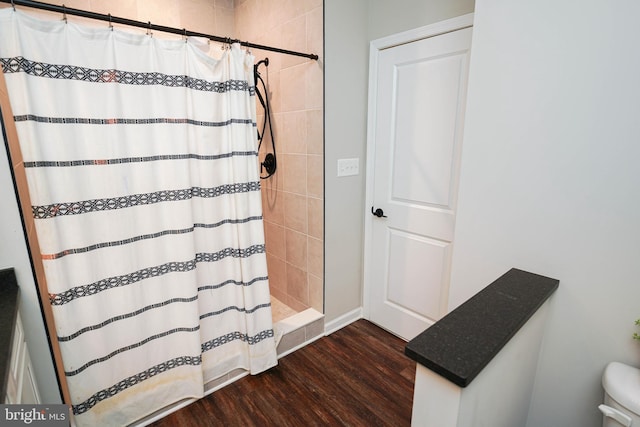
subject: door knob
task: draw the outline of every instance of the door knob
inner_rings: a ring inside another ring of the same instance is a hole
[[[379,218],[382,217],[387,217],[384,213],[382,209],[380,208],[375,209],[375,211],[374,212],[374,207],[371,208],[371,213],[375,216]]]

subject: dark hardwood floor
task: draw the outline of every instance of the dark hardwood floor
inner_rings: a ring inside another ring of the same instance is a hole
[[[338,331],[280,359],[277,367],[256,376],[247,376],[151,425],[156,427],[177,426],[297,426],[390,426],[397,427],[410,425],[415,369],[415,362],[404,355],[405,342],[365,320],[359,320]]]

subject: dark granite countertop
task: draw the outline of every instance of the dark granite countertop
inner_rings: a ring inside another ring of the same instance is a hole
[[[5,402],[6,390],[10,372],[10,362],[12,347],[12,342],[18,314],[19,290],[16,279],[14,268],[0,270],[0,373],[2,376],[0,386],[0,403]]]
[[[516,269],[512,269],[406,344],[405,355],[461,387],[466,387],[483,369],[559,286],[558,280]]]

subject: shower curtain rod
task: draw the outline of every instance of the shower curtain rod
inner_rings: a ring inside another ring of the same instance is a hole
[[[15,6],[22,6],[60,13],[66,18],[66,15],[70,15],[83,17],[108,22],[111,24],[120,24],[147,29],[150,31],[158,31],[185,36],[202,37],[214,41],[227,44],[238,43],[242,46],[285,54],[303,57],[318,61],[319,55],[299,52],[237,40],[227,37],[223,37],[176,28],[152,24],[150,21],[146,23],[125,18],[116,17],[109,14],[103,14],[77,9],[40,2],[32,0],[0,0],[0,2],[11,4],[15,10]]]

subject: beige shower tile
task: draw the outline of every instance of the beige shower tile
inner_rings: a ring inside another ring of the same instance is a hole
[[[282,88],[281,77],[281,69],[275,67],[267,72],[268,76],[267,84],[269,89],[269,97],[270,106],[271,110],[275,113],[279,113],[284,112],[282,98],[283,96],[281,88]],[[277,128],[280,123],[276,121],[274,124],[274,128],[278,129]],[[271,54],[271,58],[275,57]]]
[[[145,22],[150,21],[154,24],[180,28],[185,28],[187,23],[183,23],[180,17],[180,2],[177,0],[156,0],[152,2],[148,1],[137,1],[137,10],[138,20]]]
[[[284,193],[285,208],[284,209],[284,223],[285,227],[301,233],[307,233],[307,200],[306,196],[289,193]]]
[[[304,110],[307,104],[306,100],[307,92],[306,72],[307,64],[281,69],[280,76],[281,104],[281,111],[285,112],[290,111]]]
[[[289,21],[296,18],[305,13],[305,5],[304,1],[298,0],[267,0],[271,6],[274,10],[274,14],[273,19],[280,23]]]
[[[281,300],[272,294],[271,299],[272,319],[274,323],[287,318],[297,313],[298,312],[287,305]]]
[[[254,17],[253,21],[256,34],[257,33],[265,33],[271,31],[274,27],[276,21],[274,18],[276,11],[273,7],[272,0],[255,0],[250,6],[253,10]]]
[[[324,6],[323,5],[323,0],[304,0],[307,12],[308,11],[310,11],[316,8]],[[237,1],[239,0],[235,0]]]
[[[266,239],[266,247],[267,253],[282,259],[286,259],[286,249],[285,230],[282,226],[269,222],[264,222],[265,235]]]
[[[282,46],[282,37],[281,24],[279,21],[270,31],[261,33],[261,42],[266,45],[271,46]],[[269,67],[275,71],[279,71],[283,69],[282,62],[285,55],[280,54],[270,51],[264,51],[264,56],[269,57],[270,62]]]
[[[233,9],[215,7],[214,9],[215,21],[215,25],[214,30],[216,34],[220,36],[225,37],[235,38],[235,30],[234,13]]]
[[[310,154],[324,154],[323,127],[323,111],[320,109],[306,111],[306,123],[307,131],[306,129],[307,153]]]
[[[269,188],[262,187],[262,199],[263,217],[266,221],[281,225],[284,225],[284,198],[283,193],[278,191],[275,187]],[[262,181],[272,181],[276,176]]]
[[[281,127],[281,118],[277,115],[282,112],[281,107],[280,78],[280,70],[274,66],[272,61],[273,55],[265,54],[260,54],[253,51],[255,58],[255,63],[269,57],[269,66],[260,65],[259,70],[260,76],[263,80],[267,89],[267,93],[271,114],[271,123],[275,130],[276,141],[279,140],[277,133]],[[264,114],[264,110],[259,101],[260,100],[256,100],[257,111],[261,114]],[[261,93],[264,97],[265,91],[261,82],[256,82]],[[264,121],[259,121],[261,131]]]
[[[278,192],[284,191],[284,174],[281,162],[282,158],[279,154],[277,160],[277,169],[274,175],[273,175],[265,181],[270,181],[272,187],[277,189]]]
[[[251,36],[255,30],[254,20],[253,19],[254,15],[253,8],[249,6],[256,1],[254,0],[235,0],[234,17],[234,24],[236,32],[236,37],[237,37],[243,40],[253,40]]]
[[[308,303],[306,303],[302,302],[292,296],[288,296],[286,302],[287,300],[287,305],[291,307],[293,309],[299,312],[303,311],[310,307]]]
[[[308,229],[307,233],[312,237],[319,239],[323,239],[324,217],[324,203],[322,199],[309,197],[307,199],[307,205]]]
[[[214,0],[214,6],[217,8],[221,8],[234,9],[234,0]],[[211,3],[211,0],[204,0],[208,2],[206,3]],[[239,0],[236,0],[236,2],[241,3]]]
[[[56,4],[62,6],[63,4],[67,7],[72,8],[84,10],[91,10],[95,12],[102,13],[110,13],[114,16],[116,14],[112,11],[101,12],[100,6],[96,1],[84,0],[59,0],[57,1],[49,1],[48,3],[52,4]],[[121,3],[115,1],[112,3]],[[97,7],[99,9],[94,9]],[[122,17],[127,17],[126,15]]]
[[[307,195],[319,198],[323,198],[323,156],[319,155],[309,155],[307,158]]]
[[[276,149],[276,155],[283,153],[283,144],[282,140],[283,128],[283,121],[282,114],[271,111],[269,120],[265,123],[266,115],[264,110],[261,105],[258,105],[257,110],[259,114],[257,121],[258,131],[263,138],[259,145],[260,161],[263,161],[265,153],[274,153],[274,145]]]
[[[323,241],[312,237],[307,237],[307,269],[308,273],[316,276],[321,277],[323,273]]]
[[[264,22],[258,16],[257,31],[249,41],[255,44],[274,46],[272,43],[275,41],[279,41],[280,36],[278,33],[271,30],[267,30]],[[272,60],[275,60],[279,55],[271,51],[257,48],[252,48],[252,54],[258,59],[263,59],[271,55],[274,57],[269,59],[269,67],[272,67]],[[274,66],[274,70],[278,71],[280,69]]]
[[[305,111],[297,111],[295,112],[289,112],[281,114],[282,131],[280,134],[280,140],[282,143],[282,152],[290,154],[307,154],[307,139],[306,135],[307,131],[307,116]]]
[[[265,117],[264,111],[258,102],[256,102],[256,106],[257,115],[256,113],[257,134],[261,135]],[[260,144],[260,141],[258,141],[259,147],[258,151],[261,159],[265,151],[268,144]],[[269,147],[270,149],[270,144]]]
[[[287,294],[298,302],[308,306],[309,302],[309,294],[307,274],[304,270],[290,264],[287,264]],[[296,309],[299,307],[295,307],[289,299],[286,304]]]
[[[309,293],[309,305],[313,308],[319,312],[323,312],[324,301],[323,280],[319,277],[310,274],[308,275]]]
[[[264,198],[265,192],[270,202],[276,197],[275,191],[282,191],[283,187],[284,170],[283,165],[283,156],[278,151],[277,155],[277,165],[276,172],[268,178],[260,180],[261,188],[263,191],[263,200]],[[268,176],[265,170],[261,170],[259,162],[256,166],[262,177]],[[260,155],[260,161],[263,161],[265,157],[264,153]]]
[[[307,51],[310,53],[314,53],[318,55],[322,61],[323,57],[323,28],[324,24],[323,19],[323,8],[319,7],[307,13],[306,18],[307,23],[306,28]]]
[[[271,285],[271,280],[270,282],[270,294],[272,297],[277,299],[285,304],[286,304],[289,298],[288,294],[286,292],[286,283],[284,290],[282,289],[275,288],[275,287]]]
[[[198,32],[210,34],[216,34],[217,27],[215,25],[215,20],[214,9],[210,2],[206,0],[181,0],[180,15],[183,28]]]
[[[285,22],[281,26],[281,30],[282,38],[280,46],[284,49],[301,52],[305,52],[307,48],[306,37],[307,31],[306,26],[307,24],[305,15],[302,15]],[[283,55],[282,60],[282,68],[286,68],[301,64],[307,61],[307,59],[303,57],[290,55]]]
[[[274,256],[267,254],[267,264],[270,288],[272,293],[278,293],[281,295],[287,295],[287,281],[286,264],[284,260]],[[280,296],[278,298],[282,299]]]
[[[323,72],[322,61],[309,61],[305,66],[305,75],[306,73],[305,82],[306,82],[305,89],[305,109],[322,109],[323,105]]]
[[[293,155],[289,154],[287,155],[279,156],[283,161],[282,171],[284,176],[283,181],[283,191],[292,192],[298,194],[306,194],[307,190],[307,160],[305,155]]]
[[[289,229],[285,229],[286,253],[286,259],[287,263],[306,271],[307,267],[307,239],[306,235]]]

